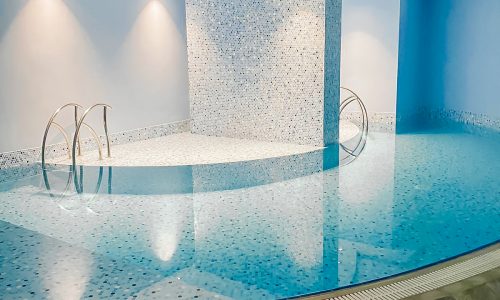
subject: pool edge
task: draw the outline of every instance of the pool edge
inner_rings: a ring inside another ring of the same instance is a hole
[[[500,240],[462,255],[444,261],[412,271],[359,285],[338,289],[333,291],[301,296],[294,299],[313,300],[324,300],[329,299],[333,300],[350,299],[402,299],[426,293],[437,289],[495,269],[500,267]],[[478,268],[475,262],[486,262],[483,268],[479,268],[480,272],[474,270]],[[455,270],[465,273],[452,276],[450,272]]]

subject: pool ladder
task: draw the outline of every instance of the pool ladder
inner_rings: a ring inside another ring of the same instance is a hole
[[[341,102],[339,110],[339,117],[347,106],[354,102],[357,103],[361,111],[361,129],[354,147],[349,147],[343,143],[339,143],[340,147],[347,154],[340,158],[340,164],[343,165],[349,164],[357,158],[365,148],[368,134],[369,127],[369,123],[367,110],[365,105],[359,96],[355,92],[350,89],[344,87],[340,87],[340,89],[348,93],[348,97]]]
[[[102,149],[102,143],[100,137],[96,132],[85,120],[89,113],[98,107],[103,107],[103,122],[105,134],[107,150],[107,157],[111,157],[111,147],[108,130],[107,121],[107,110],[113,108],[106,104],[99,103],[92,106],[85,110],[81,118],[78,118],[79,109],[83,109],[83,107],[76,103],[68,103],[58,108],[51,116],[46,127],[42,143],[41,156],[42,169],[45,186],[50,192],[50,185],[47,174],[46,157],[46,144],[49,131],[53,125],[61,132],[64,137],[66,144],[68,157],[72,162],[70,169],[68,180],[65,190],[66,192],[69,188],[72,176],[75,186],[75,190],[79,193],[83,192],[82,176],[79,177],[78,173],[76,170],[76,156],[82,156],[82,151],[80,133],[82,126],[88,128],[96,143],[98,148],[99,160],[103,160]],[[56,118],[63,109],[74,107],[75,131],[73,135],[72,143],[70,148],[70,139],[68,134],[62,125],[55,121]],[[98,183],[99,187],[102,177],[102,170],[101,168]],[[83,171],[81,170],[81,176]]]

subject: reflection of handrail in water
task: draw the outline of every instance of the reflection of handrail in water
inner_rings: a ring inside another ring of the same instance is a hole
[[[43,177],[46,188],[51,198],[57,197],[52,191],[48,176],[46,169],[42,169]],[[101,185],[104,171],[104,167],[100,166],[99,171],[97,182],[94,192],[94,194],[98,194],[100,190]],[[73,172],[77,172],[77,170],[70,170],[68,173],[68,178],[64,189],[61,195],[65,195],[68,191],[71,185],[71,180],[73,177]],[[80,170],[79,182],[80,180],[81,193],[83,193],[83,183],[84,179],[83,172],[83,168],[81,165]],[[111,167],[109,167],[108,180],[108,193],[111,193]]]
[[[77,193],[83,193],[83,186],[79,182],[78,175],[76,171],[76,158],[75,156],[77,144],[79,137],[80,130],[82,125],[89,126],[84,123],[86,117],[94,108],[99,107],[103,107],[103,113],[104,129],[106,138],[107,150],[107,156],[111,158],[110,142],[108,133],[107,118],[107,108],[111,109],[111,106],[104,104],[95,104],[86,110],[80,119],[76,127],[73,141],[72,150],[72,168],[74,177],[74,181],[75,189]],[[102,152],[100,146],[101,142],[99,138],[99,159],[102,160]]]
[[[50,191],[52,190],[51,187],[48,176],[46,168],[42,168],[42,172],[45,186],[51,198],[53,198],[56,196]],[[64,187],[63,195],[68,191],[71,184],[72,175],[71,172],[68,172],[68,177],[65,188]]]
[[[341,89],[350,92],[352,95],[342,101],[339,111],[339,116],[343,112],[348,105],[355,101],[357,101],[362,113],[361,135],[354,149],[350,149],[342,143],[339,143],[340,147],[353,159],[343,164],[345,165],[355,160],[361,153],[364,149],[366,145],[366,140],[368,133],[369,125],[367,112],[366,107],[359,96],[351,90],[347,88],[341,87]],[[350,157],[346,157],[342,159],[341,158],[341,162],[346,160]]]

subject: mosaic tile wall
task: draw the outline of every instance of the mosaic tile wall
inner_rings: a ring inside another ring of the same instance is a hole
[[[33,175],[38,174],[40,170],[40,166],[38,162],[41,160],[41,147],[26,149],[10,152],[0,153],[0,182],[6,181]],[[189,131],[189,120],[183,120],[183,121],[159,125],[111,134],[110,139],[111,145],[115,145],[139,141],[157,137],[165,136],[171,134]],[[68,149],[65,143],[60,143],[47,146],[47,158],[52,158],[64,156],[67,153]],[[95,149],[96,147],[93,139],[82,139],[82,147],[84,151]],[[105,142],[105,137],[101,135],[101,141]],[[103,144],[103,151],[106,151],[105,144]]]
[[[368,113],[369,129],[371,131],[391,132],[395,132],[396,122],[396,113],[380,112],[376,112],[374,113]],[[361,126],[362,122],[362,116],[361,112],[357,111],[345,111],[340,115],[340,120],[346,120],[350,121],[359,126]]]
[[[282,1],[260,0],[186,0],[191,116],[193,133],[240,138],[308,144],[321,146],[337,139],[338,135],[334,118],[338,98],[340,31],[340,0],[296,0]],[[325,18],[325,12],[333,12],[330,18]],[[333,70],[325,72],[325,66]],[[335,127],[324,132],[330,125]],[[325,34],[331,29],[331,34]]]
[[[324,87],[324,143],[328,145],[338,141],[339,133],[339,123],[340,82],[341,30],[342,4],[342,0],[325,0],[325,64]]]
[[[434,110],[428,110],[424,112],[425,117],[429,119],[431,123],[445,125],[451,123],[455,123],[462,124],[464,128],[477,133],[488,131],[493,132],[500,132],[500,119],[495,118],[487,115],[481,114],[477,114],[469,112],[453,110],[449,109],[442,109],[440,110],[436,109]]]
[[[416,108],[412,114],[405,114],[407,115],[398,114],[396,120],[396,125],[397,133],[404,133],[416,131],[423,129],[437,127],[447,126],[451,125],[458,126],[467,131],[476,134],[496,134],[500,133],[500,119],[483,114],[478,114],[470,112],[453,110],[451,109],[433,109],[424,107]]]

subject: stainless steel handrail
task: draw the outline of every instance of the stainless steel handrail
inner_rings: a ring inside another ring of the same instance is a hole
[[[90,128],[93,135],[97,136],[94,130],[84,122],[87,116],[94,108],[99,107],[103,107],[103,113],[104,129],[106,138],[107,148],[107,157],[111,157],[111,150],[109,137],[108,133],[107,118],[107,108],[112,109],[112,107],[106,104],[99,103],[92,106],[86,110],[80,119],[76,127],[75,133],[73,138],[72,153],[72,167],[74,178],[75,189],[78,193],[82,192],[79,186],[78,177],[76,170],[76,148],[79,137],[81,127],[85,124],[85,128],[86,127]],[[102,159],[102,147],[100,138],[98,139],[99,149],[99,159]]]
[[[67,146],[67,150],[68,158],[71,158],[71,148],[69,138],[67,133],[63,126],[56,122],[52,122],[52,125],[56,126],[59,130],[63,136],[65,140]],[[41,160],[44,161],[44,159]]]
[[[91,126],[84,122],[84,123],[81,124],[86,127],[90,132],[97,144],[98,148],[99,160],[102,160],[102,146],[101,141],[98,135],[94,129]],[[71,156],[70,157],[71,159]]]
[[[343,112],[348,105],[356,100],[361,110],[362,116],[362,124],[361,135],[359,141],[354,149],[350,149],[341,143],[339,143],[343,150],[351,156],[355,158],[363,151],[366,145],[366,138],[368,134],[369,126],[368,114],[366,107],[361,99],[355,92],[350,89],[343,87],[339,87],[343,90],[350,92],[352,95],[345,99],[341,103],[339,111],[339,116]]]
[[[60,112],[67,107],[74,107],[75,125],[75,130],[78,124],[78,108],[84,108],[80,105],[75,103],[69,103],[60,107],[54,112],[49,121],[46,127],[42,143],[41,156],[42,154],[42,169],[46,168],[45,158],[46,144],[47,137],[50,129],[54,123],[58,129],[62,132],[66,140],[67,145],[68,149],[68,154],[70,157],[70,149],[69,138],[67,133],[62,126],[54,121]],[[78,138],[78,143],[80,147],[80,142]],[[79,154],[81,154],[79,146]]]

